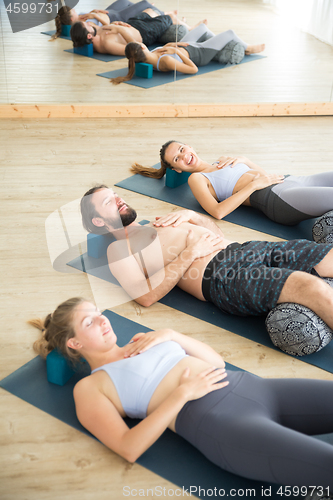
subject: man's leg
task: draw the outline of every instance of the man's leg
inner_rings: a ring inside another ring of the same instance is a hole
[[[300,304],[305,306],[313,311],[333,330],[333,289],[326,282],[315,276],[299,271],[295,271],[289,276],[285,282],[279,297],[277,303],[291,302]],[[320,265],[326,266],[324,261],[328,255],[316,267],[317,272]],[[330,276],[332,276],[332,266],[331,268],[331,272]]]
[[[323,277],[327,277],[329,278],[333,277],[333,248],[314,268],[319,275]]]
[[[128,7],[133,4],[131,1],[127,0],[117,0],[114,2],[105,9],[106,10],[112,10],[119,11]]]

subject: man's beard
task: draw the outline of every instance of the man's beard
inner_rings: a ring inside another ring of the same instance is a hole
[[[131,207],[127,206],[127,209],[125,213],[120,213],[120,218],[124,228],[125,227],[129,225],[136,220],[137,216],[137,214],[135,210]]]
[[[127,206],[127,208],[125,212],[119,212],[119,218],[115,219],[111,218],[104,218],[105,225],[113,229],[110,230],[122,229],[124,227],[126,227],[136,220],[137,216],[137,214],[135,210],[131,207]]]

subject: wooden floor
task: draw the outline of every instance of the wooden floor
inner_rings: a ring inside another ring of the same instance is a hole
[[[52,43],[41,31],[54,29],[53,22],[18,33],[12,33],[3,3],[1,3],[0,24],[2,31],[0,38],[0,103],[20,104],[67,103],[131,104],[176,103],[236,103],[329,102],[332,98],[333,67],[332,62],[333,48],[311,36],[292,27],[261,0],[178,0],[161,0],[157,3],[160,8],[167,10],[178,8],[180,16],[186,16],[188,23],[193,24],[207,17],[209,26],[216,34],[231,28],[248,43],[266,43],[265,58],[249,63],[223,69],[210,73],[146,90],[128,85],[112,86],[108,79],[97,77],[96,74],[127,66],[124,60],[105,63],[63,51],[72,47],[71,41],[60,39]],[[105,2],[82,0],[77,10],[83,12],[95,7],[106,8]]]
[[[205,159],[213,161],[221,154],[244,154],[271,172],[306,174],[332,170],[331,117],[312,118],[117,119],[82,120],[0,120],[3,160],[0,173],[1,243],[1,275],[3,283],[0,305],[2,322],[0,380],[33,358],[32,344],[38,333],[25,322],[31,317],[47,315],[60,302],[72,296],[81,295],[97,300],[101,307],[109,307],[107,286],[99,282],[90,283],[86,275],[56,272],[52,267],[45,235],[45,221],[50,214],[62,206],[80,198],[87,189],[97,182],[112,185],[128,176],[131,162],[136,161],[149,165],[156,163],[160,145],[172,137],[193,145]],[[106,500],[123,498],[123,487],[140,488],[175,487],[165,480],[136,464],[132,466],[99,443],[0,389],[0,500]],[[269,377],[310,377],[333,380],[333,375],[263,346],[159,304],[146,309],[131,301],[115,308],[118,313],[151,328],[157,328],[167,325],[210,344],[230,362],[256,374]],[[117,190],[138,212],[140,218],[148,219],[177,208],[170,205],[121,189]],[[239,241],[267,238],[264,234],[221,221],[219,225],[227,236]],[[273,241],[278,239],[268,236]]]

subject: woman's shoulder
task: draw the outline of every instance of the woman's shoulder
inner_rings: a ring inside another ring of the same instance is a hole
[[[172,63],[174,67],[174,60],[170,55],[166,54],[161,54],[160,56],[159,54],[158,61],[159,71],[168,71],[171,69],[171,65]]]
[[[75,400],[77,398],[81,398],[85,397],[89,392],[90,395],[92,391],[98,391],[100,390],[100,386],[99,381],[101,371],[96,372],[85,377],[78,381],[74,387],[74,388],[73,392]]]
[[[199,184],[203,184],[201,185],[207,184],[208,180],[205,174],[205,172],[194,172],[189,176],[188,181],[189,185],[194,185],[194,184],[198,185]]]

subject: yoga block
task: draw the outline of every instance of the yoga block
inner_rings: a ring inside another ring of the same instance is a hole
[[[86,44],[82,47],[74,47],[74,53],[85,56],[92,57],[93,55],[93,45],[92,43],[90,44]]]
[[[170,188],[174,188],[179,186],[185,183],[187,183],[188,178],[190,175],[190,173],[186,172],[177,173],[177,172],[169,168],[166,170],[165,181],[165,185]]]
[[[151,64],[143,63],[135,63],[135,76],[143,78],[152,78],[153,76],[153,67]]]
[[[53,350],[48,354],[46,359],[47,373],[47,380],[51,383],[62,386],[66,384],[66,383],[75,373],[69,361],[57,350]]]
[[[62,25],[61,30],[61,34],[62,36],[66,36],[69,37],[70,35],[71,25]]]
[[[106,255],[107,249],[110,244],[114,239],[109,235],[99,235],[88,233],[87,238],[87,252],[89,257],[92,257],[97,259],[102,257]]]

